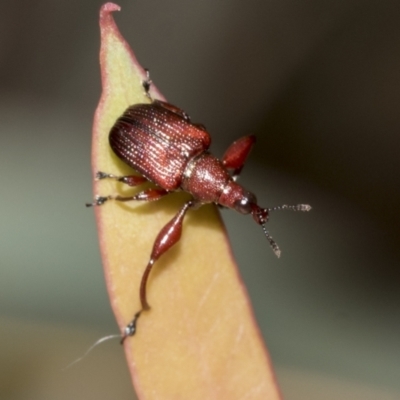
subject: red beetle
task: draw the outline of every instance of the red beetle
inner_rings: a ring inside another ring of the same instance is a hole
[[[123,340],[136,332],[136,321],[142,312],[150,308],[146,295],[146,283],[155,261],[171,247],[179,241],[181,235],[183,218],[190,208],[196,208],[206,203],[212,203],[235,210],[242,214],[251,214],[254,219],[262,228],[267,239],[276,255],[280,257],[280,249],[265,227],[270,210],[290,209],[296,211],[309,211],[312,207],[302,204],[291,206],[286,205],[272,208],[261,208],[257,203],[255,195],[243,188],[236,180],[255,141],[255,136],[246,136],[234,142],[220,160],[208,152],[211,141],[210,136],[203,125],[192,123],[189,116],[181,109],[166,102],[151,99],[149,92],[151,82],[149,78],[143,83],[146,93],[152,102],[148,104],[137,104],[129,107],[113,126],[109,135],[110,146],[119,158],[142,175],[119,176],[97,171],[96,180],[110,178],[135,187],[148,181],[158,185],[130,197],[114,196],[97,196],[94,201],[86,206],[103,205],[107,200],[126,201],[138,200],[145,201],[154,201],[171,192],[181,190],[191,194],[192,198],[186,202],[173,219],[166,224],[155,240],[149,262],[143,274],[140,287],[140,298],[142,309],[136,313],[132,321],[125,329]]]

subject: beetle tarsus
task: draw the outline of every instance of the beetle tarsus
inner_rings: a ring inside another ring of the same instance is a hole
[[[95,180],[100,180],[108,178],[112,178],[115,177],[111,174],[106,173],[101,171],[98,171],[95,175]]]
[[[102,205],[112,197],[108,196],[107,197],[101,196],[96,196],[94,201],[91,203],[86,203],[86,207],[96,206],[100,206]]]
[[[146,78],[142,83],[144,89],[146,93],[146,96],[151,100],[153,100],[149,92],[152,84],[152,81],[150,77],[150,71],[146,68],[145,70],[146,74]]]
[[[123,344],[126,338],[129,337],[133,336],[136,332],[136,327],[137,321],[141,314],[143,310],[141,310],[135,314],[133,320],[125,327],[123,337],[122,335],[121,342],[119,343]]]

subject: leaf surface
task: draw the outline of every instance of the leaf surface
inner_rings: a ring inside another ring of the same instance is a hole
[[[190,211],[185,219],[181,241],[156,262],[148,282],[148,299],[152,310],[143,313],[138,322],[137,333],[125,341],[124,346],[135,389],[140,399],[192,399],[280,399],[268,356],[255,321],[247,293],[240,278],[220,216],[214,205],[206,205],[197,210]],[[188,197],[186,193],[173,193],[154,203],[131,202],[127,203],[108,202],[96,210],[101,252],[111,304],[121,331],[132,319],[134,313],[140,309],[139,292],[140,281],[158,232],[176,213]],[[114,23],[112,13],[120,8],[112,3],[107,3],[100,10],[101,45],[100,60],[103,92],[94,118],[92,163],[94,172],[103,171],[119,175],[128,175],[134,172],[113,154],[108,144],[108,133],[114,122],[129,105],[148,102],[142,84],[146,74]],[[95,195],[126,194],[134,193],[139,190],[113,181],[103,180],[94,183]],[[151,93],[154,98],[164,99],[153,85]]]

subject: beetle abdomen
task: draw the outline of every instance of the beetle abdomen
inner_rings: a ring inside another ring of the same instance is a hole
[[[130,106],[116,122],[110,132],[109,137],[110,146],[119,158],[136,170],[149,180],[168,190],[175,190],[179,188],[186,165],[190,159],[208,149],[211,141],[208,133],[201,127],[191,124],[189,120],[184,118],[176,112],[172,111],[168,104],[157,101],[150,104],[141,104]]]

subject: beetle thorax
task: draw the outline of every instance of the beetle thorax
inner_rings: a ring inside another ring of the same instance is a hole
[[[227,184],[232,181],[231,177],[222,164],[217,158],[207,152],[205,152],[190,160],[185,169],[181,186],[183,190],[193,195],[194,198],[200,202],[205,203],[212,202],[219,203],[219,199]]]

